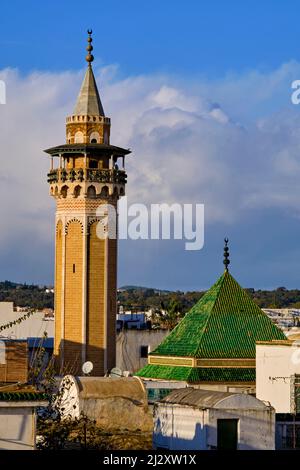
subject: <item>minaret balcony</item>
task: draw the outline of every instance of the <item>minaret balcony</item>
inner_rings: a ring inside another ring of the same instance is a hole
[[[49,172],[47,176],[49,184],[58,183],[63,183],[68,181],[72,182],[77,181],[81,182],[86,181],[84,182],[106,183],[121,184],[123,185],[127,183],[127,175],[125,170],[113,169],[85,169],[81,168],[77,169],[66,169],[63,168],[59,169],[54,169]]]

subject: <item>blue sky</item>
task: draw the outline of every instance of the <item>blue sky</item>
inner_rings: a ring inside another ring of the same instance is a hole
[[[300,52],[299,46],[298,9],[297,0],[267,0],[261,1],[215,0],[208,1],[190,0],[184,2],[177,0],[156,0],[142,2],[138,0],[112,0],[108,2],[92,0],[85,4],[81,1],[75,0],[37,2],[33,0],[26,1],[16,0],[9,1],[3,0],[1,4],[1,50],[0,67],[15,66],[23,71],[77,69],[80,63],[78,53],[82,45],[82,33],[89,27],[94,28],[94,36],[97,43],[97,58],[105,63],[118,63],[124,75],[167,71],[171,73],[201,75],[208,77],[217,77],[229,71],[241,71],[258,67],[265,69],[272,69],[292,58],[298,60]]]
[[[0,107],[2,169],[0,173],[1,221],[5,220],[0,236],[0,279],[44,283],[53,283],[53,266],[54,202],[49,198],[46,177],[48,165],[42,149],[64,142],[64,117],[72,111],[84,72],[86,29],[93,28],[95,61],[94,66],[106,114],[112,117],[112,143],[134,149],[128,165],[128,197],[131,202],[204,202],[206,209],[205,246],[200,252],[185,252],[181,242],[121,241],[119,256],[119,284],[134,284],[173,289],[191,290],[209,287],[222,271],[223,237],[230,236],[231,270],[243,286],[261,288],[281,286],[300,288],[299,275],[300,249],[299,244],[300,222],[300,108],[291,104],[291,82],[300,78],[300,36],[296,1],[192,1],[92,1],[37,2],[1,1],[0,30],[0,76],[7,84],[7,105]]]

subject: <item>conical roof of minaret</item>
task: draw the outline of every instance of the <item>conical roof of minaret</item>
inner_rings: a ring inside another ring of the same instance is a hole
[[[90,115],[105,116],[103,108],[97,86],[93,71],[91,65],[89,64],[79,93],[74,111],[74,115]]]
[[[103,108],[91,64],[95,58],[91,53],[92,49],[93,50],[91,33],[92,35],[92,30],[88,30],[88,44],[87,48],[88,53],[86,57],[86,61],[88,62],[88,66],[80,91],[76,104],[74,111],[74,115],[86,115],[101,116],[105,116]]]

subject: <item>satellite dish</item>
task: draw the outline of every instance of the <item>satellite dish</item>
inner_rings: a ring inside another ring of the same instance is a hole
[[[86,375],[90,374],[93,369],[93,363],[89,361],[85,362],[82,366],[82,370],[84,374],[85,375]]]
[[[110,373],[110,377],[122,377],[123,375],[121,369],[120,369],[116,367],[112,369],[111,369]]]

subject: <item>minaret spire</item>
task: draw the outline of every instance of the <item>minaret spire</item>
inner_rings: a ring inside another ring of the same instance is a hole
[[[229,241],[227,237],[225,238],[224,239],[225,244],[224,249],[224,258],[223,263],[225,267],[225,271],[228,272],[228,265],[230,264],[229,255],[228,241]]]
[[[87,52],[86,59],[88,66],[77,100],[75,108],[73,114],[79,116],[100,116],[105,117],[104,109],[103,108],[98,90],[92,67],[91,65],[94,60],[94,56],[92,54],[93,49],[92,42],[92,30],[90,29],[86,32],[88,32],[88,36],[87,40],[88,44],[86,48]]]

